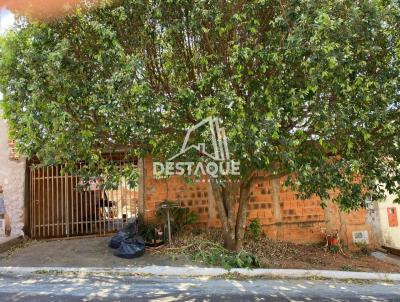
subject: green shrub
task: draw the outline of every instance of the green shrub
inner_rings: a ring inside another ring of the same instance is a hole
[[[211,242],[204,242],[201,247],[199,245],[198,251],[193,256],[193,261],[201,262],[213,266],[220,266],[226,269],[237,268],[255,268],[260,266],[257,256],[249,252],[243,250],[238,252],[231,252],[226,249],[219,244]]]
[[[198,221],[198,215],[194,212],[188,210],[190,209],[181,207],[171,208],[170,209],[171,234],[175,234],[181,231],[185,228],[190,226],[194,224]],[[167,224],[167,209],[159,208],[156,212],[156,217],[159,222],[163,224]],[[172,201],[166,200],[162,202],[164,204],[171,205],[176,204]]]
[[[257,218],[250,220],[250,224],[249,224],[247,229],[249,234],[251,238],[255,239],[259,239],[262,234],[262,231],[260,222],[258,218]]]
[[[338,253],[339,251],[339,247],[336,245],[331,245],[329,248],[330,252],[334,253]]]
[[[364,242],[359,242],[361,243],[356,243],[357,249],[358,247],[358,252],[363,255],[367,255],[366,256],[370,255],[371,251],[367,244]]]
[[[142,214],[139,214],[138,219],[139,224],[138,227],[138,232],[140,236],[142,236],[146,243],[147,242],[153,242],[153,241],[155,238],[155,232],[156,224],[149,222],[145,221],[145,220]]]

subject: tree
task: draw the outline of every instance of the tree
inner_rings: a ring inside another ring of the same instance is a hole
[[[46,23],[26,20],[13,32],[2,40],[0,58],[0,87],[4,95],[3,110],[21,152],[30,157],[36,155],[46,164],[63,162],[72,167],[76,160],[85,160],[89,168],[106,170],[108,164],[101,157],[102,152],[124,147],[137,156],[149,154],[156,159],[165,159],[179,150],[187,129],[206,117],[216,116],[223,120],[232,155],[240,164],[240,177],[226,176],[211,180],[227,248],[235,250],[241,249],[251,184],[258,177],[275,178],[287,175],[286,185],[299,192],[300,199],[316,194],[323,201],[331,197],[344,209],[354,209],[362,206],[366,195],[381,199],[385,189],[392,193],[399,193],[399,105],[400,7],[397,1],[283,1],[271,0],[237,1],[162,1],[122,0],[117,2],[79,11],[62,19]],[[205,161],[204,156],[194,154],[196,161]]]

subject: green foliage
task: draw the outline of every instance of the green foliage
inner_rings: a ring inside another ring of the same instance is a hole
[[[336,245],[331,245],[329,248],[330,252],[335,253],[339,253],[339,247]]]
[[[399,111],[400,10],[398,1],[390,0],[360,1],[289,1],[283,5],[279,0],[263,1],[162,1],[120,0],[111,5],[104,4],[89,10],[83,10],[47,24],[28,20],[0,41],[0,90],[4,95],[2,108],[20,152],[30,157],[36,156],[45,164],[63,162],[72,170],[77,160],[86,161],[88,174],[103,175],[115,173],[101,154],[125,147],[132,156],[151,155],[157,159],[168,158],[180,149],[186,129],[208,116],[218,116],[223,120],[233,159],[240,162],[242,177],[262,168],[272,175],[294,175],[286,182],[304,198],[315,194],[325,199],[333,189],[339,189],[335,199],[345,210],[360,207],[367,194],[380,199],[386,188],[391,194],[400,192]],[[204,160],[201,156],[192,155],[195,162]]]
[[[364,242],[359,242],[361,243],[356,243],[356,247],[358,248],[358,252],[363,255],[365,256],[369,256],[371,254],[371,250],[369,246]]]
[[[256,219],[252,219],[249,224],[247,229],[251,237],[251,238],[255,239],[259,239],[262,234],[262,231],[260,221],[257,217]]]
[[[146,243],[147,242],[153,242],[155,238],[155,225],[148,223],[144,223],[146,224],[140,224],[139,227],[139,235],[142,236]]]
[[[168,211],[170,211],[171,233],[175,234],[196,223],[198,219],[198,215],[194,212],[191,211],[187,208],[178,207],[176,208],[172,208]],[[156,212],[156,217],[159,222],[165,225],[167,224],[167,213],[165,209],[159,208]],[[171,205],[176,204],[172,201],[164,200],[163,204],[167,205]]]
[[[151,222],[148,222],[144,220],[144,217],[141,213],[138,218],[138,223],[139,221],[138,228],[138,232],[140,236],[142,236],[146,243],[147,242],[153,242],[156,237],[155,230],[156,226],[157,225]]]
[[[356,271],[356,269],[350,265],[343,265],[341,268],[342,271]]]
[[[255,268],[260,266],[257,256],[249,252],[242,250],[237,252],[233,252],[229,251],[223,247],[219,244],[212,242],[204,242],[203,244],[193,256],[194,260],[213,266],[220,266],[226,269],[237,268]]]

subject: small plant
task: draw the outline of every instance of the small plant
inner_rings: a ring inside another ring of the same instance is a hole
[[[170,211],[171,231],[173,235],[181,231],[186,227],[190,226],[196,223],[198,219],[198,215],[194,212],[190,212],[188,208],[183,208],[179,207],[175,208],[171,207],[169,211]],[[162,208],[159,208],[156,213],[156,217],[159,222],[165,224],[167,223],[167,217],[166,210]],[[166,200],[162,202],[165,204],[174,204],[173,201]]]
[[[341,268],[342,271],[353,271],[354,270],[352,266],[348,265],[343,265]]]
[[[138,221],[139,222],[138,227],[138,232],[140,236],[142,236],[146,243],[147,242],[153,242],[156,237],[155,230],[156,225],[150,222],[146,222],[142,214],[139,214]]]
[[[357,249],[358,247],[358,252],[362,254],[362,255],[369,256],[371,252],[370,248],[368,246],[365,242],[359,242],[361,243],[356,243]]]
[[[145,241],[146,242],[153,242],[155,238],[155,233],[154,226],[147,224],[141,224],[139,228],[139,233],[143,238]]]
[[[260,222],[258,218],[256,218],[251,220],[249,225],[248,226],[248,231],[251,238],[255,239],[259,239],[262,234],[262,231]]]
[[[244,250],[237,252],[231,252],[226,249],[219,244],[212,242],[206,241],[198,248],[198,252],[194,253],[193,260],[214,266],[220,266],[226,269],[237,268],[256,268],[260,266],[257,256],[249,252]]]
[[[329,251],[333,253],[338,253],[339,251],[339,247],[336,245],[332,245],[329,247]]]

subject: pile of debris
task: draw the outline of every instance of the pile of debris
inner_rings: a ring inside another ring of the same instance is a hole
[[[261,236],[256,239],[246,234],[243,249],[249,253],[257,257],[261,266],[272,267],[279,267],[284,266],[286,262],[296,261],[305,262],[310,262],[314,264],[318,264],[324,259],[323,255],[328,254],[320,245],[303,245],[271,239],[266,236]],[[197,233],[189,232],[184,232],[178,235],[172,248],[166,246],[152,253],[158,253],[174,255],[184,254],[190,256],[194,259],[201,251],[208,251],[214,248],[223,247],[223,238],[221,230],[217,229],[210,229]]]

